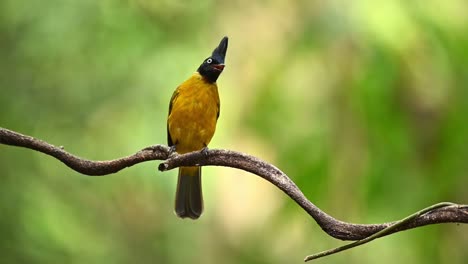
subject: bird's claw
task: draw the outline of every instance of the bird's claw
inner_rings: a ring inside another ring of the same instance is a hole
[[[208,156],[209,152],[209,151],[208,147],[203,147],[205,148],[202,148],[200,152],[206,157]]]
[[[169,147],[169,153],[168,158],[174,157],[174,156],[178,154],[176,151],[176,147],[177,146],[173,145]]]
[[[147,147],[141,150],[141,151],[145,151],[160,152],[164,150],[164,149],[161,148],[161,145],[154,145]]]

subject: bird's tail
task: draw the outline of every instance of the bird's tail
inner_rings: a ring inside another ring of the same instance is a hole
[[[195,219],[199,218],[203,211],[203,202],[201,180],[201,167],[180,167],[179,171],[177,187],[175,203],[175,211],[178,217]]]

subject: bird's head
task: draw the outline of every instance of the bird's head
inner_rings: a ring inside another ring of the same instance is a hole
[[[215,82],[223,70],[225,65],[224,62],[227,50],[228,44],[228,37],[224,37],[219,44],[214,50],[211,56],[204,60],[198,69],[198,72],[204,77],[211,82]]]

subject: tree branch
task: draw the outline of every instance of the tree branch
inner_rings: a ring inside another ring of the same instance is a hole
[[[401,231],[427,225],[442,223],[468,223],[468,205],[461,205],[450,203],[443,203],[432,206],[400,221],[378,224],[356,224],[340,221],[325,213],[307,199],[301,191],[289,177],[276,167],[257,158],[243,153],[229,150],[213,149],[202,152],[194,152],[181,155],[175,153],[171,156],[169,147],[161,145],[156,145],[145,148],[130,156],[108,161],[94,161],[83,159],[67,152],[61,147],[57,147],[48,143],[4,128],[0,128],[0,143],[32,149],[54,157],[61,161],[72,169],[83,174],[93,176],[101,176],[111,174],[139,163],[152,160],[166,160],[158,166],[160,171],[167,171],[182,166],[222,166],[235,168],[250,172],[267,180],[285,193],[307,212],[328,235],[341,240],[362,240],[366,243],[378,237],[384,236]],[[305,261],[318,257],[313,256]],[[358,241],[354,243],[364,244]],[[351,247],[344,248],[338,252]]]
[[[80,173],[90,176],[103,176],[115,173],[123,169],[145,161],[156,160],[164,160],[168,158],[170,152],[169,147],[161,145],[156,145],[142,150],[132,155],[113,160],[105,161],[93,161],[81,158],[65,151],[63,147],[58,147],[41,140],[28,136],[0,127],[0,143],[8,145],[23,147],[35,150],[54,157],[62,162],[70,168]]]

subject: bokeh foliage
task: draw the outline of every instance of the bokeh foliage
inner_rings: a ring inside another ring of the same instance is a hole
[[[169,98],[177,85],[190,75],[224,35],[230,36],[226,70],[220,78],[221,114],[216,135],[211,146],[248,152],[273,163],[290,175],[309,198],[323,209],[342,220],[366,223],[395,220],[430,204],[442,201],[468,203],[468,167],[468,3],[462,0],[438,1],[246,1],[190,1],[184,2],[137,0],[72,1],[4,0],[0,2],[0,125],[65,147],[68,151],[90,159],[109,159],[126,155],[152,144],[166,143],[166,118]],[[99,178],[81,176],[50,157],[22,149],[0,146],[0,253],[3,263],[298,263],[305,255],[342,244],[323,233],[300,208],[268,183],[239,171],[210,167],[204,169],[205,214],[199,221],[181,221],[172,212],[176,172],[158,173],[154,162],[139,165],[111,176]],[[404,232],[325,260],[329,263],[467,263],[468,229],[463,225],[440,225]]]

